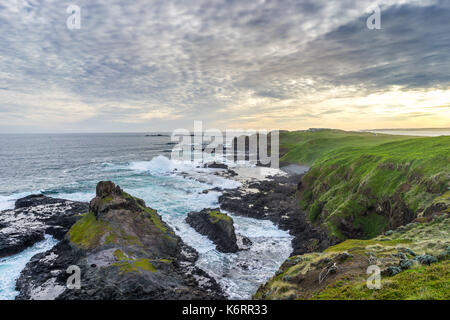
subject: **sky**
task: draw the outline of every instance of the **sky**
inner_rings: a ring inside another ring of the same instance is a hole
[[[320,127],[347,129],[416,128],[450,127],[450,0],[362,0],[358,1],[338,0],[159,0],[155,1],[95,0],[2,0],[0,5],[0,133],[39,132],[144,132],[169,131],[180,128],[191,129],[195,120],[203,121],[204,128],[231,129],[280,129],[293,130]],[[71,13],[66,11],[70,4],[80,7],[80,29],[67,28],[67,21]],[[374,13],[375,4],[380,8],[380,29],[369,29],[366,22]]]

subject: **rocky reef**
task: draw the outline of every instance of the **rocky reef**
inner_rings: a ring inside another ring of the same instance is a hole
[[[37,195],[31,195],[16,201],[15,205],[15,209],[0,212],[0,258],[6,256],[18,253],[38,242],[43,240],[46,233],[51,235],[60,240],[77,220],[80,219],[82,214],[88,211],[89,204],[85,203],[47,197],[39,194]]]
[[[185,244],[161,218],[156,211],[146,206],[145,202],[126,193],[111,182],[100,182],[97,187],[96,196],[90,203],[88,212],[71,227],[64,239],[50,251],[34,256],[23,271],[17,282],[17,289],[20,293],[17,299],[217,299],[224,298],[222,291],[214,279],[195,266],[197,255],[196,251]],[[65,271],[71,266],[78,266],[81,271],[81,289],[68,289],[66,283],[69,275]]]
[[[324,251],[290,257],[281,267],[275,276],[266,284],[260,287],[254,297],[256,299],[400,299],[450,299],[450,217],[448,213],[442,212],[425,219],[419,219],[407,225],[389,231],[385,234],[369,240],[347,240]],[[380,288],[369,288],[366,283],[369,276],[367,272],[369,266],[375,266],[379,268],[381,277]]]
[[[199,212],[190,212],[185,221],[192,226],[199,233],[206,236],[216,244],[217,250],[226,253],[234,253],[239,250],[232,218],[225,214],[220,212],[220,209],[204,209]]]
[[[235,214],[249,217],[257,219],[266,219],[272,221],[280,228],[289,232],[294,237],[292,241],[293,251],[293,255],[316,251],[325,249],[331,245],[337,243],[337,239],[328,236],[327,233],[311,225],[304,214],[300,210],[297,195],[297,187],[302,175],[292,174],[285,176],[274,176],[262,181],[254,181],[232,190],[225,190],[219,199],[221,208]]]

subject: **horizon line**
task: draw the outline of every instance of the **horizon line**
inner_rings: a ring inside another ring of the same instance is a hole
[[[88,131],[64,132],[6,132],[0,132],[0,135],[12,135],[19,134],[23,135],[44,134],[108,134],[123,134],[127,133],[132,134],[153,134],[170,133],[175,130],[170,131],[100,131],[96,132]],[[283,131],[293,132],[298,131],[307,131],[312,129],[319,130],[339,130],[349,132],[358,132],[381,131],[387,130],[392,131],[399,131],[404,130],[408,131],[419,130],[450,130],[450,127],[444,127],[410,128],[399,128],[361,129],[356,129],[350,130],[335,128],[323,128],[311,127],[307,129],[297,129],[293,130],[283,129],[276,129],[268,130],[269,132],[274,130]],[[241,129],[244,131],[253,129]],[[232,129],[235,130],[242,130],[240,129]],[[188,130],[193,132],[195,130]]]

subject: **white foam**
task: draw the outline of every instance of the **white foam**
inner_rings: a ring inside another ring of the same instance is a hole
[[[235,178],[238,180],[243,181],[253,180],[257,180],[261,181],[266,179],[270,176],[281,175],[285,176],[287,174],[286,173],[279,169],[267,167],[239,167],[232,169],[239,175]]]
[[[214,188],[225,189],[231,189],[241,186],[241,182],[247,179],[264,179],[269,175],[282,174],[279,170],[250,166],[246,163],[223,162],[239,174],[232,179],[219,175],[228,172],[223,169],[203,168],[203,163],[198,163],[175,161],[163,156],[157,156],[149,161],[136,161],[125,164],[103,163],[102,166],[106,172],[117,171],[121,172],[119,179],[111,178],[128,192],[146,201],[147,205],[158,210],[165,222],[169,224],[184,241],[199,252],[199,259],[197,265],[216,278],[231,299],[248,299],[256,290],[258,286],[272,276],[292,250],[291,237],[287,232],[278,229],[272,222],[237,216],[233,216],[236,231],[239,236],[245,236],[251,239],[253,246],[248,251],[241,251],[235,254],[225,254],[217,251],[214,244],[207,238],[198,233],[184,221],[189,211],[199,211],[205,208],[212,208],[219,207],[218,199],[222,192],[215,191],[203,192]],[[88,201],[95,196],[93,192],[59,193],[51,196],[77,201]],[[14,200],[21,197],[17,195],[0,198],[0,203],[7,203],[9,207],[14,206]],[[132,179],[139,179],[138,183],[130,185],[127,171],[132,172]]]
[[[0,194],[0,211],[5,210],[14,209],[15,205],[15,201],[26,196],[30,194],[31,193],[17,193],[7,196],[1,196]]]
[[[230,187],[235,187],[238,182],[214,175],[219,169],[196,168],[188,172],[186,177],[174,174],[160,178],[154,177],[156,183],[146,187],[126,190],[134,195],[144,199],[148,205],[158,210],[164,221],[170,225],[185,243],[196,249],[199,254],[197,265],[217,280],[230,299],[249,299],[256,291],[259,285],[269,279],[289,256],[292,251],[291,238],[288,232],[279,229],[271,222],[267,220],[260,220],[232,215],[237,235],[249,237],[253,243],[249,250],[226,254],[217,251],[214,244],[206,237],[198,233],[185,222],[188,211],[199,211],[205,208],[212,208],[219,207],[218,199],[222,192],[211,191],[206,194],[202,192],[215,185],[224,188],[228,182]]]
[[[166,157],[160,155],[155,157],[150,161],[139,161],[131,162],[128,169],[143,172],[147,171],[151,173],[160,174],[166,174],[172,172],[175,168],[174,162]]]
[[[223,189],[230,189],[239,187],[241,185],[238,181],[222,177],[214,174],[214,173],[224,170],[218,169],[204,168],[194,162],[186,161],[172,160],[164,156],[159,155],[148,161],[138,161],[132,162],[128,165],[128,169],[139,172],[147,172],[153,175],[167,175],[172,174],[177,175],[181,175],[186,178],[196,180],[203,183],[209,184],[213,188],[217,187]]]
[[[52,197],[69,200],[81,202],[88,202],[95,197],[95,193],[83,192],[76,192],[74,193],[58,193],[54,195],[52,195]]]
[[[0,259],[0,300],[13,300],[18,293],[15,289],[15,283],[21,272],[24,267],[35,254],[47,251],[59,242],[49,235],[45,235],[45,240],[42,241],[35,244],[31,247],[15,255]]]
[[[210,250],[199,253],[199,258],[197,265],[214,277],[224,290],[230,299],[250,299],[251,295],[255,293],[260,284],[265,283],[279,268],[282,262],[287,259],[292,251],[292,247],[291,243],[292,237],[288,232],[280,230],[271,222],[267,220],[257,220],[250,218],[237,216],[229,214],[233,218],[236,234],[240,236],[248,237],[253,243],[249,250],[239,251],[237,253],[227,254],[221,253],[215,250]]]

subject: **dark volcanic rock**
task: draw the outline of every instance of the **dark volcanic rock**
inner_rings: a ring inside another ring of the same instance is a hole
[[[237,189],[229,190],[225,190],[219,200],[222,209],[232,212],[235,214],[258,219],[266,219],[270,220],[283,230],[287,230],[294,238],[292,241],[293,251],[292,255],[297,255],[309,252],[323,250],[333,244],[337,243],[337,239],[330,239],[326,232],[315,228],[307,220],[305,214],[300,211],[296,194],[301,175],[292,175],[288,176],[276,176],[264,181],[253,182]],[[248,189],[258,190],[258,192],[248,192]]]
[[[253,244],[251,240],[249,238],[245,237],[243,237],[242,240],[243,244],[247,246],[251,246]]]
[[[90,202],[90,211],[70,229],[63,241],[47,252],[34,256],[23,271],[17,281],[16,286],[20,293],[17,299],[217,299],[224,298],[220,286],[207,274],[195,266],[197,255],[196,251],[185,244],[161,218],[155,210],[145,206],[145,202],[124,192],[111,182],[101,182],[97,187],[97,197]],[[81,271],[81,289],[69,289],[66,285],[69,276],[66,272],[69,266],[78,266]]]
[[[238,251],[237,241],[232,218],[225,214],[221,213],[219,209],[204,209],[199,212],[190,212],[185,221],[192,226],[199,233],[206,236],[216,244],[217,250],[226,253],[233,253]]]
[[[223,169],[228,169],[228,166],[227,165],[222,163],[212,162],[213,163],[208,163],[204,165],[204,168],[208,168]]]
[[[0,218],[2,225],[0,229],[0,257],[6,256],[18,253],[31,246],[37,242],[43,240],[45,233],[53,235],[56,239],[62,239],[71,226],[80,218],[80,214],[87,212],[89,207],[88,203],[77,202],[61,199],[50,198],[43,195],[31,195],[24,198],[17,200],[15,204],[15,209],[0,211]]]

